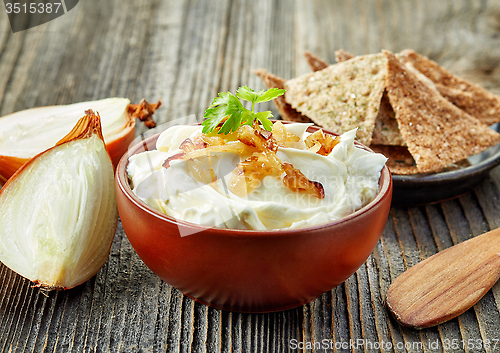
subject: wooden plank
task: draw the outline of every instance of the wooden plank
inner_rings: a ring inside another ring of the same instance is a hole
[[[425,208],[425,213],[429,222],[429,225],[433,240],[437,251],[441,251],[453,245],[453,243],[443,213],[439,204],[437,205],[427,205]],[[460,327],[458,324],[458,320],[452,320],[438,326],[438,332],[435,336],[429,337],[428,346],[432,345],[440,347],[445,352],[454,352],[457,350],[452,347],[445,344],[448,342],[459,342],[462,338],[460,331]]]
[[[356,273],[356,276],[358,284],[358,291],[359,311],[361,327],[361,334],[355,339],[363,341],[364,350],[374,350],[379,346],[376,344],[381,342],[377,333],[377,326],[375,312],[375,305],[372,300],[377,300],[371,292],[371,287],[369,282],[369,278],[367,266],[367,263],[372,262],[372,258],[370,257],[365,264],[364,263]]]
[[[392,350],[386,345],[390,342],[392,343],[390,330],[388,322],[391,320],[390,315],[386,307],[385,300],[386,293],[390,282],[390,276],[388,262],[383,250],[383,246],[380,240],[374,250],[372,255],[366,263],[367,267],[371,297],[371,303],[374,309],[374,314],[377,338],[377,342],[384,345],[381,349],[382,352],[388,352]]]
[[[481,217],[477,213],[477,209],[468,205],[467,210],[464,210],[459,207],[459,201],[469,200],[472,203],[471,195],[467,194],[458,200],[454,200],[443,204],[443,209],[451,235],[455,243],[461,242],[470,238],[471,232],[470,225],[476,228],[480,228],[480,223],[484,223],[480,219],[479,223],[469,223],[462,212],[467,211],[471,220],[477,220]],[[470,309],[457,318],[462,336],[462,339],[467,342],[472,341],[481,340],[480,328],[475,314],[474,309]],[[471,218],[475,214],[476,218]],[[485,350],[477,350],[481,352]],[[445,342],[450,342],[449,340]]]

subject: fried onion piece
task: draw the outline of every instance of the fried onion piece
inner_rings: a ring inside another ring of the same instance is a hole
[[[186,159],[198,158],[203,156],[207,156],[210,154],[224,152],[233,153],[237,154],[241,156],[250,155],[258,150],[239,141],[231,141],[225,144],[214,146],[209,146],[205,148],[192,151],[186,154],[181,158]]]
[[[170,168],[170,161],[179,159],[186,160],[191,171],[196,180],[206,184],[216,181],[217,177],[211,165],[211,157],[210,153],[213,148],[211,147],[217,147],[219,150],[224,143],[223,139],[217,136],[209,136],[204,134],[200,134],[192,138],[187,138],[180,144],[179,149],[183,151],[167,158],[162,165],[165,168]],[[199,157],[207,157],[208,159],[209,167],[205,166],[204,159],[200,160]]]
[[[251,147],[255,148],[260,151],[269,150],[276,152],[278,147],[275,140],[272,137],[272,133],[257,126],[259,128],[252,127],[248,125],[242,125],[238,130],[238,140],[244,144]]]
[[[192,152],[196,150],[202,149],[207,147],[203,140],[195,140],[195,142],[189,138],[187,138],[179,145],[179,149],[180,149],[186,153]]]
[[[170,161],[178,159],[184,159],[195,158],[207,155],[208,156],[209,152],[230,152],[231,147],[227,148],[227,147],[222,148],[220,147],[210,150],[206,150],[208,148],[214,146],[220,146],[224,145],[224,141],[221,137],[217,136],[211,136],[204,134],[200,134],[192,138],[187,138],[181,143],[179,147],[183,152],[181,152],[171,156],[165,160],[162,166],[166,168],[170,167]],[[205,151],[189,155],[187,154],[197,151],[202,151],[203,149]],[[246,148],[238,148],[237,152],[243,151]]]
[[[153,115],[156,110],[162,105],[160,99],[157,104],[147,102],[144,98],[139,104],[129,104],[127,108],[129,114],[142,121],[143,121],[148,128],[153,128],[156,126],[156,122],[153,119]]]
[[[325,156],[330,154],[333,149],[340,141],[340,136],[334,137],[332,135],[323,133],[323,130],[317,130],[317,131],[308,136],[304,141],[309,151]]]
[[[237,168],[233,172],[233,174],[229,183],[230,190],[235,194],[241,197],[243,197],[259,186],[263,178],[268,175],[273,175],[277,176],[278,171],[273,166],[265,154],[260,152],[255,152],[253,155],[238,164]]]
[[[321,183],[314,181],[309,180],[299,169],[294,168],[292,164],[288,163],[283,163],[283,169],[286,174],[282,179],[284,184],[289,188],[294,191],[305,191],[316,196],[322,200],[325,196],[324,189]]]
[[[209,162],[210,168],[204,167],[203,161],[195,158],[185,158],[189,153],[185,152],[181,152],[167,158],[161,166],[165,168],[169,168],[171,161],[176,160],[183,160],[187,162],[190,169],[194,176],[197,180],[206,184],[213,182],[218,178],[215,173],[211,167],[210,157],[211,159],[210,153],[203,153],[197,157],[207,156]],[[202,151],[201,149],[196,151]]]
[[[176,154],[175,154],[169,157],[163,162],[162,167],[167,168],[171,167],[170,166],[170,162],[174,160],[181,159],[186,155],[186,152],[181,152]]]
[[[200,137],[210,146],[222,145],[225,143],[223,138],[219,136],[210,136],[203,134],[201,134]]]
[[[179,148],[187,153],[193,151],[207,148],[211,146],[220,146],[224,144],[224,140],[218,136],[211,136],[204,134],[200,134],[194,137],[185,139],[180,145]]]
[[[209,154],[207,159],[190,159],[186,161],[188,166],[196,180],[204,184],[209,184],[216,181],[218,177],[217,176],[213,169],[212,164],[211,156]]]
[[[284,124],[279,121],[278,121],[274,123],[272,131],[272,136],[275,140],[278,146],[283,147],[292,147],[294,143],[300,141],[300,137],[294,134],[287,131],[284,125]]]
[[[239,141],[250,147],[255,148],[264,154],[269,162],[272,166],[275,171],[276,169],[278,176],[283,172],[282,163],[276,155],[278,149],[278,145],[272,134],[268,131],[261,129],[260,126],[254,124],[254,129],[249,126],[242,126],[238,136]]]

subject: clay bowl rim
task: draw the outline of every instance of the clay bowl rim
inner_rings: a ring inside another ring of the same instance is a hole
[[[119,162],[116,169],[116,180],[122,192],[132,203],[143,211],[172,225],[177,226],[194,229],[198,232],[207,231],[215,231],[234,236],[257,236],[280,235],[285,236],[289,234],[293,234],[320,230],[351,221],[374,208],[386,197],[391,193],[393,183],[391,174],[386,164],[381,171],[379,179],[379,190],[375,198],[366,205],[358,210],[346,216],[333,221],[307,227],[263,230],[220,228],[196,224],[171,217],[152,208],[137,197],[133,192],[130,186],[127,171],[130,156],[137,154],[140,149],[146,147],[146,151],[151,151],[147,149],[148,143],[152,140],[157,140],[162,131],[147,137],[131,147],[128,150],[122,157]],[[316,130],[321,129],[326,133],[335,136],[340,135],[314,125],[310,125],[306,130],[312,129]],[[368,151],[373,152],[370,148],[354,140],[356,146],[364,149]],[[202,125],[199,123],[185,125]],[[283,120],[282,123],[290,123]]]

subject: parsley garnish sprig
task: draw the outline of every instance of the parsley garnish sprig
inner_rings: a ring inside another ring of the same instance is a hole
[[[272,123],[269,119],[273,117],[271,111],[255,112],[255,104],[270,101],[284,94],[284,89],[273,88],[256,92],[247,86],[244,86],[237,89],[236,96],[229,92],[222,92],[214,99],[212,103],[206,111],[204,115],[205,119],[202,124],[203,128],[202,133],[209,133],[215,130],[222,121],[224,122],[218,131],[219,134],[228,134],[237,130],[243,124],[252,125],[256,119],[261,123],[264,128],[269,131],[272,129]],[[252,103],[251,110],[244,107],[240,99]],[[227,116],[227,120],[224,120]]]

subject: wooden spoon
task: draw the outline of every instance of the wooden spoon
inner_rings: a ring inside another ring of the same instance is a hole
[[[500,229],[495,229],[444,250],[428,258],[404,272],[390,285],[387,294],[387,304],[389,309],[401,324],[417,328],[425,328],[439,324],[458,316],[479,301],[497,281],[500,276]]]

